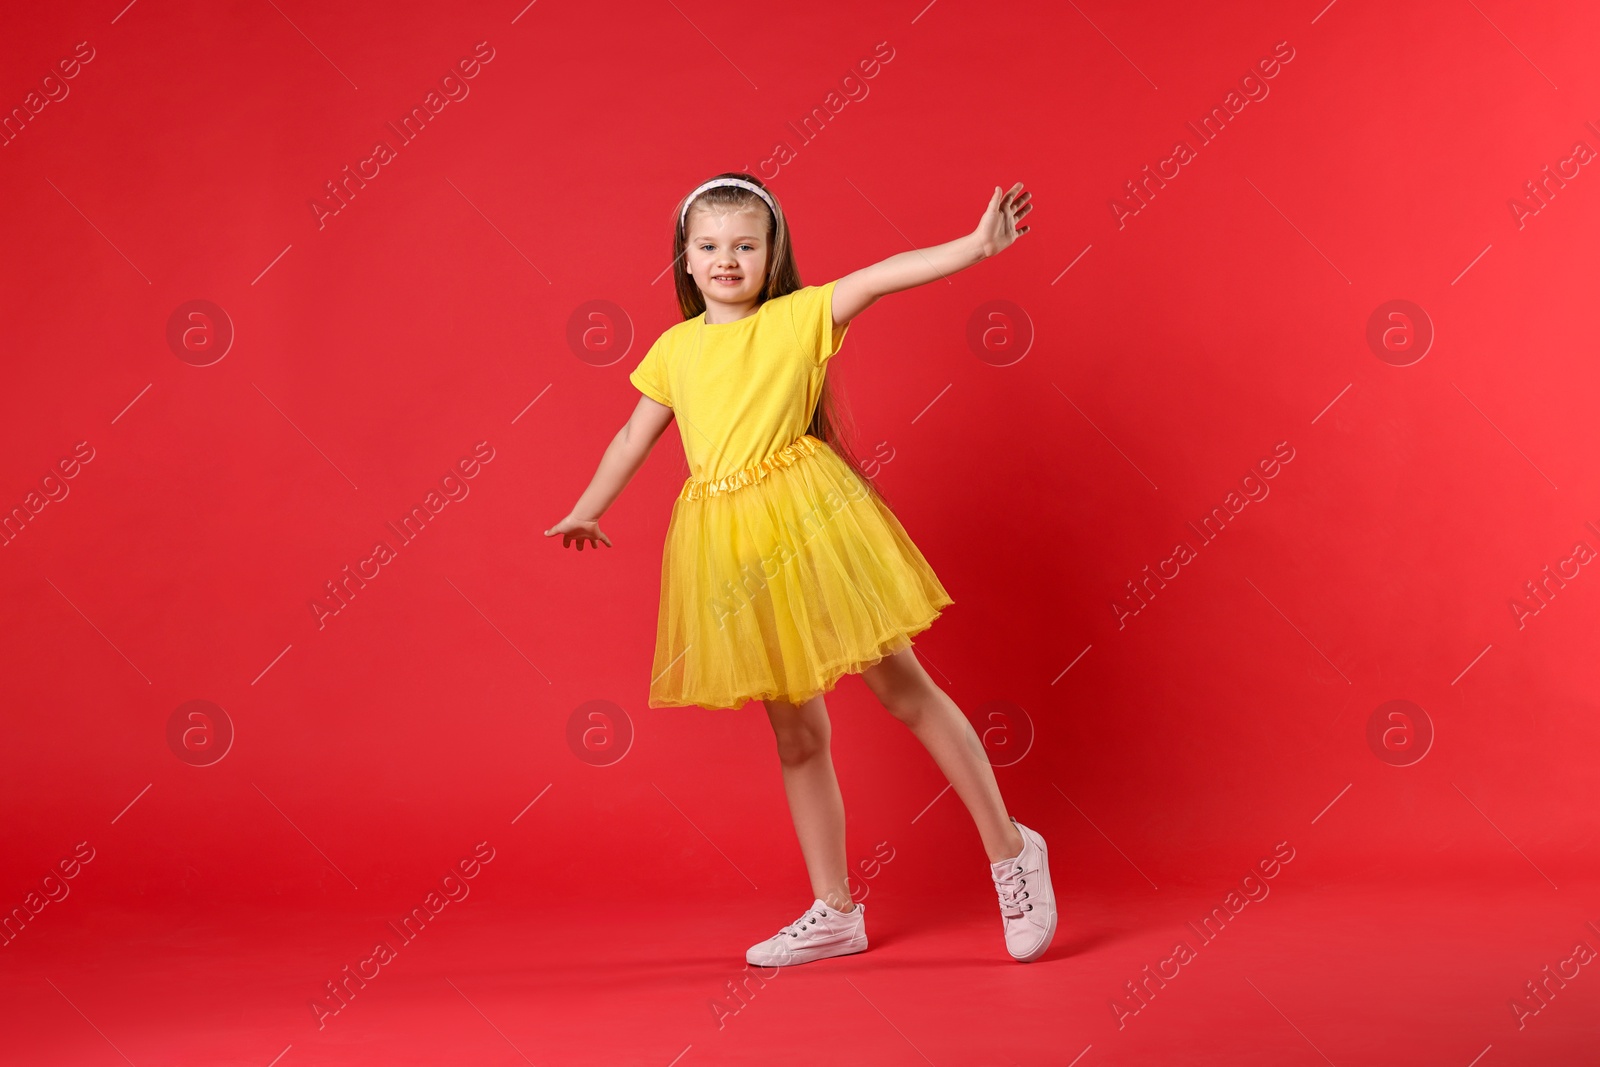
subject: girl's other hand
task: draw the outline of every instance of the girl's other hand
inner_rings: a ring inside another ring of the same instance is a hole
[[[593,543],[597,549],[602,544],[611,548],[611,541],[600,529],[597,521],[580,521],[569,516],[544,532],[547,537],[559,534],[563,536],[563,547],[570,547],[575,540],[581,552],[587,542]]]
[[[973,235],[986,258],[993,256],[1011,245],[1019,236],[1028,232],[1031,227],[1025,226],[1018,227],[1016,223],[1032,209],[1031,192],[1022,192],[1023,184],[1019,182],[1002,195],[1002,190],[997,187]]]

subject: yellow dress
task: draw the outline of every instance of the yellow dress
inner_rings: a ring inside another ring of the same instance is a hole
[[[707,324],[704,313],[663,331],[628,379],[646,396],[673,408],[691,473],[673,506],[664,545],[656,647],[648,698],[650,707],[740,708],[752,698],[804,702],[910,643],[910,638],[930,626],[952,599],[895,516],[866,485],[862,476],[825,443],[805,433],[821,392],[828,361],[838,352],[848,326],[832,330],[832,282],[766,300],[754,313],[734,322]]]

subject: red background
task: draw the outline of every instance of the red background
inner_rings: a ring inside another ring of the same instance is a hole
[[[1015,5],[358,5],[283,3],[32,7],[0,44],[0,107],[19,107],[83,40],[94,55],[0,150],[5,291],[0,500],[6,509],[2,909],[16,908],[81,841],[95,856],[0,954],[8,1039],[34,1062],[210,1062],[413,1062],[433,1036],[474,1063],[520,1062],[475,1013],[432,1029],[441,969],[534,1062],[760,1062],[762,1037],[831,1049],[829,1030],[787,1034],[820,993],[785,977],[732,1026],[706,1010],[752,944],[810,896],[763,710],[647,709],[663,529],[686,468],[674,428],[602,522],[616,548],[575,554],[540,532],[565,515],[637,398],[625,375],[677,314],[668,272],[673,207],[694,184],[729,168],[760,173],[788,211],[805,284],[970,232],[996,184],[1033,190],[1032,231],[994,261],[883,300],[857,319],[834,369],[881,487],[957,602],[915,646],[932,674],[985,733],[1011,813],[1048,835],[1064,912],[1056,975],[1003,962],[977,834],[925,751],[850,677],[829,698],[853,864],[887,841],[896,858],[872,877],[874,919],[931,958],[862,993],[904,1032],[852,1046],[863,1058],[1022,1063],[1030,1050],[1134,1064],[1160,1044],[1229,1062],[1300,1062],[1312,1041],[1336,1062],[1548,1062],[1595,1047],[1600,978],[1577,978],[1523,1030],[1506,1003],[1582,938],[1597,946],[1595,643],[1600,581],[1586,565],[1521,626],[1510,603],[1583,544],[1600,550],[1593,294],[1600,179],[1568,157],[1600,148],[1597,22],[1583,4]],[[1123,1030],[1107,1001],[1282,840],[1297,850],[1252,923],[1272,959],[1246,971],[1280,1013],[1221,972],[1180,981]],[[306,1001],[483,840],[496,851],[453,916],[320,1031]],[[481,41],[494,55],[419,135],[320,225],[313,204]],[[1367,344],[1371,316],[1397,298],[1417,304],[1436,334],[1423,359],[1396,367]],[[1369,719],[1391,699],[1417,704],[1435,736],[1421,761],[1397,767],[1368,741]],[[216,703],[235,736],[221,760],[196,767],[168,742],[169,720],[191,699]],[[192,299],[220,306],[235,338],[215,363],[168,345],[168,320]],[[1283,441],[1294,456],[1211,545],[1190,530]],[[388,530],[482,442],[491,455],[411,545]],[[1211,144],[1190,129],[1276,48],[1293,53]],[[382,538],[398,555],[321,625],[311,605]],[[1122,626],[1112,605],[1183,539],[1198,556]],[[1197,155],[1132,215],[1110,206],[1182,138]],[[585,348],[569,343],[575,314],[597,299],[619,307]],[[568,742],[575,712],[609,700],[611,734]],[[986,353],[967,340],[986,303],[1011,303]],[[1541,205],[1524,187],[1547,167],[1579,171]],[[979,928],[971,952],[942,938],[935,915]],[[810,142],[788,125],[830,102],[838,111]],[[81,441],[93,452],[70,479],[49,477]],[[539,987],[495,1000],[488,975]],[[975,954],[1008,969],[954,978]],[[1017,1035],[1018,1002],[1044,1012]]]

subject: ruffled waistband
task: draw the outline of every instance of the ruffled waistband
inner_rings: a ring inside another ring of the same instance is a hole
[[[730,492],[759,481],[778,468],[790,466],[824,446],[824,442],[809,434],[805,434],[781,448],[770,457],[719,479],[698,479],[691,477],[685,483],[679,497],[684,500],[695,500]]]

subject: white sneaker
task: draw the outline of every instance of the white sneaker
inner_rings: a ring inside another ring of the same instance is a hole
[[[747,963],[758,966],[780,966],[801,964],[825,958],[861,952],[868,948],[864,927],[864,904],[857,902],[851,912],[841,912],[816,899],[806,913],[771,938],[750,948],[746,956]]]
[[[1005,939],[1009,953],[1019,962],[1030,962],[1042,956],[1051,942],[1057,926],[1057,907],[1049,875],[1045,842],[1039,834],[1011,818],[1024,839],[1022,850],[1018,856],[992,864],[991,869],[1002,913]]]

